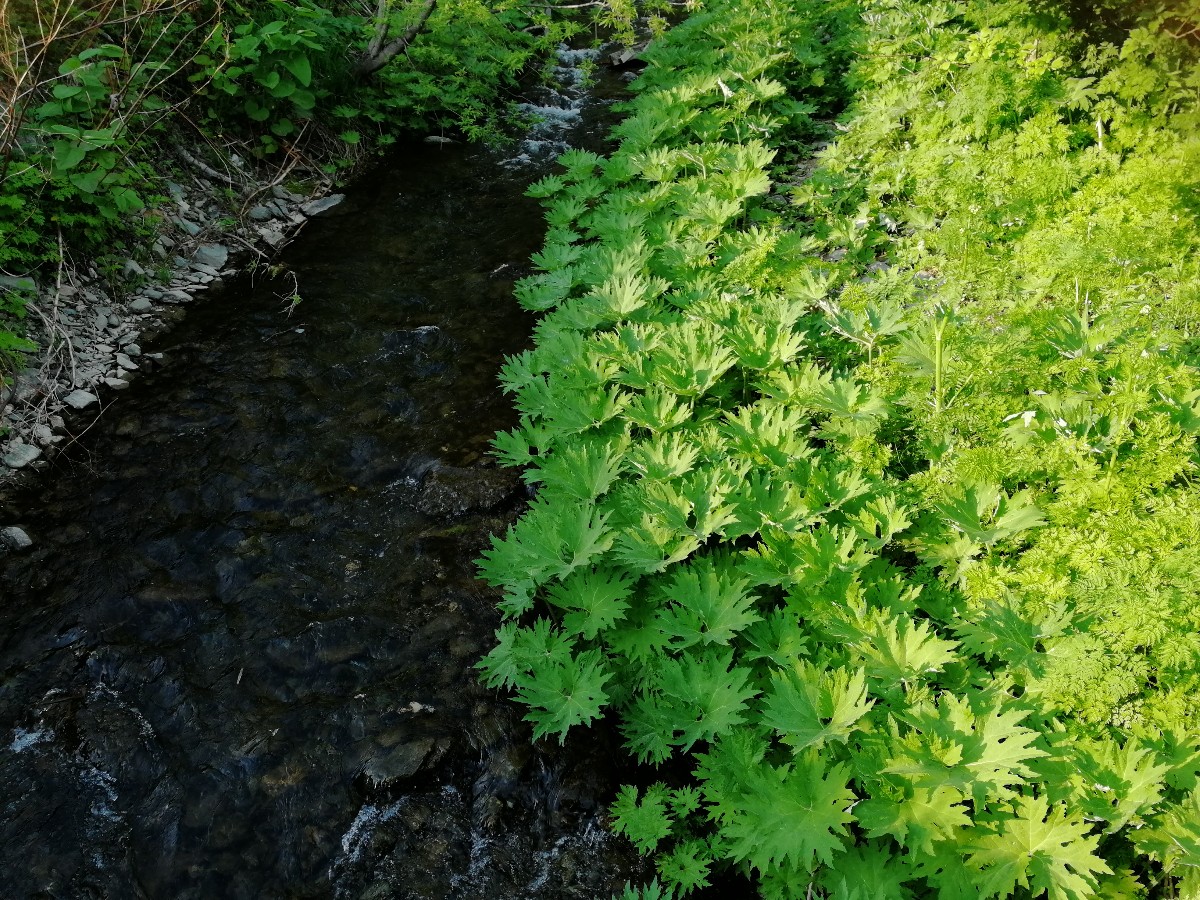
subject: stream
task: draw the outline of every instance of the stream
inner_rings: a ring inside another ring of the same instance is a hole
[[[472,559],[517,516],[527,495],[516,472],[495,468],[486,454],[491,436],[516,420],[495,379],[503,356],[527,347],[532,322],[510,295],[544,233],[540,207],[522,194],[561,142],[597,146],[602,101],[585,104],[570,71],[582,56],[564,53],[560,91],[532,105],[556,110],[513,155],[457,146],[415,145],[362,179],[333,213],[310,222],[280,260],[295,277],[301,302],[291,304],[291,279],[247,274],[193,310],[151,349],[164,353],[163,366],[135,383],[57,463],[53,478],[0,510],[34,537],[33,549],[0,557],[0,833],[6,898],[601,898],[645,874],[632,848],[604,831],[603,810],[621,780],[619,738],[598,728],[565,744],[533,745],[516,705],[476,683],[472,667],[493,641],[496,596],[476,579]]]

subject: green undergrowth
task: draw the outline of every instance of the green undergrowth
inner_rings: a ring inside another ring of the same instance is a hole
[[[407,133],[421,130],[485,140],[500,138],[521,85],[553,61],[553,50],[594,20],[628,31],[633,16],[664,6],[655,0],[564,12],[512,0],[441,0],[423,22],[424,0],[370,4],[340,0],[127,1],[119,4],[53,0],[45,3],[0,2],[0,92],[6,114],[0,118],[0,274],[52,278],[64,255],[118,271],[124,258],[137,255],[161,223],[155,208],[166,202],[162,179],[179,165],[184,179],[195,173],[174,149],[190,149],[221,169],[232,151],[253,162],[265,180],[312,181],[337,177]],[[422,23],[405,50],[368,78],[355,69],[385,21],[389,41]],[[24,295],[0,288],[0,355],[16,347]]]
[[[482,576],[504,591],[498,646],[480,664],[490,685],[514,689],[540,738],[615,716],[631,755],[663,772],[655,784],[622,788],[612,809],[614,826],[657,860],[658,879],[627,897],[685,896],[727,869],[749,875],[764,898],[1200,897],[1200,596],[1200,496],[1193,486],[1200,401],[1196,363],[1200,82],[1176,11],[1142,5],[1103,40],[1072,30],[1066,5],[916,0],[717,2],[654,44],[611,157],[573,151],[529,193],[546,201],[547,241],[516,297],[541,315],[534,349],[508,359],[501,376],[522,417],[494,446],[538,491],[525,516],[483,556]]]

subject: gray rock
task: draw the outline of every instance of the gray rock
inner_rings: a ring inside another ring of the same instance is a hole
[[[131,342],[124,345],[123,349],[125,354],[130,358],[134,358],[141,355],[142,351],[139,345]]]
[[[144,313],[149,311],[153,308],[150,300],[144,297],[139,297],[131,301],[128,308],[131,312],[138,313]]]
[[[149,288],[145,288],[139,293],[143,296],[153,300],[161,299],[163,295],[162,291],[156,288]]]
[[[135,363],[124,353],[117,353],[115,358],[118,367],[127,371],[137,370],[140,367]]]
[[[274,210],[264,206],[255,206],[248,213],[249,218],[254,221],[267,221],[275,216]]]
[[[310,217],[318,215],[335,207],[341,203],[344,199],[344,194],[333,194],[326,197],[306,203],[301,206],[301,210],[305,215]]]
[[[121,325],[121,321],[120,317],[115,314],[109,314],[107,318],[107,323],[110,328],[116,328]]]
[[[169,253],[168,249],[159,241],[156,241],[151,248],[152,252],[161,259],[166,259]]]
[[[42,452],[38,447],[20,442],[15,442],[9,446],[8,452],[3,456],[1,461],[11,469],[21,469],[41,456]]]
[[[27,277],[18,277],[6,275],[0,275],[0,290],[15,291],[31,293],[37,293],[38,287],[34,279]]]
[[[258,229],[258,233],[264,242],[273,247],[278,247],[285,242],[286,236],[282,230],[275,228],[262,227]]]
[[[202,230],[201,226],[187,219],[178,216],[175,221],[181,229],[190,236],[196,236],[200,234]]]
[[[428,135],[423,139],[426,144],[446,145],[455,143],[452,139],[438,135]]]
[[[413,776],[419,772],[429,757],[434,747],[434,740],[427,738],[400,744],[382,756],[365,762],[362,771],[375,787],[389,786]]]
[[[66,404],[76,410],[82,410],[93,404],[98,402],[98,397],[90,392],[77,389],[67,394],[63,399]]]
[[[198,272],[211,277],[216,277],[220,274],[218,269],[208,265],[192,262],[192,268]]]
[[[21,550],[29,548],[33,542],[27,533],[21,528],[14,526],[10,526],[0,529],[0,543],[13,550]]]
[[[460,516],[470,512],[491,509],[514,495],[519,490],[519,477],[509,470],[442,467],[428,472],[423,482],[421,492],[416,501],[417,508],[428,515],[438,517]]]
[[[169,194],[176,199],[180,199],[184,197],[186,193],[185,189],[182,186],[175,182],[168,180],[166,183],[166,187]]]
[[[50,427],[44,424],[39,423],[34,425],[31,430],[34,438],[40,445],[45,446],[55,443],[62,439],[61,436],[56,436]]]
[[[123,390],[129,387],[129,382],[120,378],[110,377],[106,377],[104,380],[104,384],[108,387],[114,390]]]
[[[196,249],[193,255],[193,266],[199,265],[211,267],[216,271],[226,264],[229,256],[229,248],[220,244],[203,244]]]
[[[271,187],[271,194],[277,199],[291,201],[299,201],[304,198],[294,193],[279,185]]]
[[[122,276],[127,279],[131,279],[145,276],[147,272],[135,260],[127,259],[122,268]]]
[[[53,415],[49,417],[50,427],[61,430],[65,428],[65,421],[60,415]]]
[[[186,303],[192,301],[192,296],[186,291],[176,289],[168,291],[164,294],[164,299],[171,301],[182,303]]]

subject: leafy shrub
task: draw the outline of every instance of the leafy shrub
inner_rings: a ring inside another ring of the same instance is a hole
[[[655,45],[612,157],[574,152],[529,192],[547,203],[548,241],[516,297],[541,316],[535,349],[509,359],[501,376],[521,415],[520,426],[495,440],[497,454],[539,489],[528,513],[482,557],[483,578],[504,590],[499,644],[480,665],[490,685],[514,688],[539,736],[558,736],[614,711],[631,752],[646,764],[680,760],[647,790],[622,789],[612,810],[616,828],[657,859],[659,877],[640,896],[684,896],[730,866],[753,876],[763,897],[1130,897],[1200,889],[1199,753],[1196,553],[1194,312],[1177,298],[1196,297],[1192,99],[1185,84],[1160,104],[1162,68],[1137,92],[1123,77],[1144,35],[1120,51],[1074,39],[1061,19],[1021,2],[953,4],[924,0],[841,3],[777,0],[752,6],[718,2]],[[841,106],[838,84],[854,91],[836,136],[791,188],[795,208],[781,214],[766,168],[789,174],[772,152],[814,126],[796,117],[796,102]],[[843,81],[823,67],[854,60]]]

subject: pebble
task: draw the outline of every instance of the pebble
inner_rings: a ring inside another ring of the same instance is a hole
[[[143,297],[139,297],[130,302],[129,307],[129,311],[136,313],[142,313],[150,311],[152,307],[150,300]]]
[[[176,289],[165,292],[164,299],[182,303],[190,302],[192,298],[190,294],[182,290]]]
[[[82,410],[93,404],[98,402],[99,397],[89,392],[77,389],[67,394],[63,399],[66,404],[76,410]]]
[[[141,349],[139,345],[135,343],[129,343],[124,345],[124,352],[128,357],[133,358],[141,355]]]
[[[201,263],[193,262],[190,267],[198,272],[202,273],[211,277],[217,277],[219,274],[219,269],[212,266]]]
[[[254,221],[265,221],[273,218],[276,214],[274,210],[263,206],[255,206],[248,213],[250,219]]]
[[[140,367],[135,363],[124,353],[117,353],[115,359],[119,368],[129,371],[136,370]]]
[[[11,549],[16,550],[22,550],[32,546],[33,541],[24,530],[16,526],[8,526],[0,530],[0,542]]]
[[[44,446],[50,445],[61,440],[61,436],[56,436],[50,427],[44,424],[38,423],[33,426],[32,433],[35,439],[40,444]]]
[[[105,385],[114,390],[124,390],[129,386],[129,382],[121,378],[107,377],[103,380]]]

